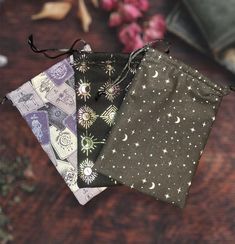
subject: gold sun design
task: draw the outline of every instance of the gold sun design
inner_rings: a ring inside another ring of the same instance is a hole
[[[96,115],[95,111],[88,106],[86,105],[85,105],[79,109],[78,112],[78,123],[82,126],[87,129],[88,128],[95,122],[98,116],[99,115]]]

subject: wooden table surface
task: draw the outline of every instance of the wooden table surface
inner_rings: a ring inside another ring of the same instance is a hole
[[[132,190],[125,186],[110,188],[95,198],[85,206],[80,206],[52,165],[17,110],[9,103],[0,107],[0,142],[8,145],[6,149],[11,154],[29,157],[36,177],[35,181],[37,188],[34,194],[30,194],[14,191],[6,198],[1,198],[1,205],[10,218],[16,243],[152,243],[231,243],[235,241],[235,99],[235,93],[231,93],[223,99],[218,115],[192,184],[186,208],[182,210],[167,204],[159,202],[148,196]],[[29,79],[58,61],[46,59],[42,56],[32,53],[26,43],[27,37],[30,33],[34,33],[39,46],[44,47],[48,46],[67,47],[76,37],[81,37],[90,42],[94,50],[113,51],[120,51],[121,47],[118,42],[115,33],[108,28],[106,22],[108,17],[101,11],[90,7],[94,22],[89,33],[83,34],[74,9],[63,21],[58,22],[46,20],[32,22],[29,17],[39,10],[45,1],[41,0],[36,1],[20,0],[22,1],[7,0],[0,12],[0,53],[7,55],[10,63],[4,68],[0,68],[1,96],[19,86]],[[168,39],[173,43],[171,50],[172,55],[190,64],[215,81],[222,80],[226,82],[235,80],[235,76],[231,74],[210,59],[199,53],[171,34],[167,34]],[[171,10],[176,1],[166,0],[152,1],[151,13],[159,12],[166,14]],[[22,201],[14,207],[8,203],[14,194],[21,194]]]

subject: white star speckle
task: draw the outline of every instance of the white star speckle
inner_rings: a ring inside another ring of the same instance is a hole
[[[145,179],[143,179],[142,182],[145,183],[148,181]]]
[[[168,79],[164,82],[169,83],[171,81]]]
[[[165,149],[167,148],[163,149],[163,153],[167,153],[167,149]]]
[[[142,85],[142,88],[143,90],[146,89],[146,85]]]
[[[177,191],[179,194],[181,192],[181,188],[178,188]]]
[[[193,128],[189,129],[192,131],[190,132],[195,132],[195,129]]]
[[[187,87],[188,90],[192,90],[192,87],[190,86]]]
[[[141,145],[137,142],[136,144],[135,142],[135,146],[138,147]]]
[[[116,153],[116,149],[113,149],[112,152],[113,154]]]
[[[172,117],[172,114],[170,113],[167,114],[168,117]]]
[[[169,194],[165,194],[165,198],[167,199],[170,198]]]

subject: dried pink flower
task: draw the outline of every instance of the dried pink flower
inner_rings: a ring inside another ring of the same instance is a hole
[[[147,0],[124,0],[124,4],[125,3],[131,4],[140,10],[144,12],[146,12],[149,8],[149,1]]]
[[[101,6],[104,10],[109,11],[110,11],[117,8],[118,6],[118,0],[101,0],[100,3]]]
[[[130,24],[125,26],[120,30],[118,35],[121,42],[124,46],[124,52],[129,52],[137,49],[142,47],[144,44],[142,39],[141,36],[142,29],[141,28],[137,23],[134,22]]]
[[[120,7],[120,13],[123,17],[123,19],[127,22],[135,21],[137,19],[142,16],[142,13],[134,6],[130,4],[122,4]]]
[[[109,26],[111,27],[115,27],[121,25],[123,21],[122,17],[118,12],[115,12],[111,13],[111,14],[109,18]]]
[[[166,26],[164,17],[162,15],[158,14],[152,17],[148,23],[146,28],[145,28],[143,36],[143,40],[146,42],[152,41],[158,39],[162,39],[164,36],[166,30]]]

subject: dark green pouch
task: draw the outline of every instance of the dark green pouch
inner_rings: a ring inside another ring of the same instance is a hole
[[[223,96],[229,93],[229,87],[216,84],[185,64],[151,48],[146,53],[131,84],[117,115],[116,124],[113,128],[107,140],[106,144],[103,148],[95,166],[99,172],[115,179],[126,185],[153,196],[157,199],[174,204],[180,207],[184,207],[187,194],[194,174],[208,137],[220,103]]]

